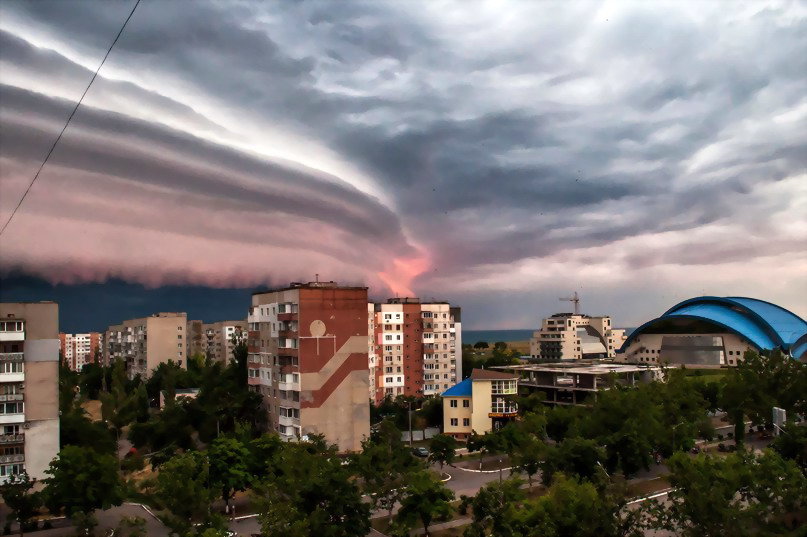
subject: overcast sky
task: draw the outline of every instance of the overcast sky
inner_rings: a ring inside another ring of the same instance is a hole
[[[368,286],[376,299],[398,294],[444,299],[463,306],[465,325],[474,328],[532,327],[546,314],[570,309],[557,298],[580,291],[586,313],[614,315],[617,325],[634,326],[695,294],[746,295],[773,301],[805,317],[807,303],[807,6],[798,2],[446,2],[426,1],[210,3],[143,0],[24,205],[0,240],[0,267],[5,275],[21,273],[62,284],[102,283],[112,278],[152,288],[169,285],[241,289],[319,277]],[[0,218],[7,219],[131,8],[133,2],[5,1],[0,6]]]

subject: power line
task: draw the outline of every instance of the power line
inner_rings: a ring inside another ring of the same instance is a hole
[[[77,103],[67,119],[66,123],[50,148],[42,163],[16,206],[0,231],[0,237],[3,234],[15,215],[38,178],[42,170],[52,154],[54,150],[86,95],[108,57],[112,49],[117,42],[140,2],[140,0],[136,0],[134,6],[111,44],[102,60]]]

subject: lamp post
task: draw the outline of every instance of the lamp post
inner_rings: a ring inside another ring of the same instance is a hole
[[[671,456],[675,451],[675,433],[678,426],[686,424],[684,423],[686,422],[681,422],[672,427],[672,439]]]

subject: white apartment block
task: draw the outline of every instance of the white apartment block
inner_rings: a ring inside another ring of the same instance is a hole
[[[187,367],[187,351],[186,347],[187,317],[185,313],[163,313],[155,314],[149,317],[127,320],[120,324],[110,326],[105,333],[104,358],[107,364],[116,359],[124,360],[129,379],[139,375],[145,378],[162,363],[173,361],[183,368]]]
[[[0,482],[4,482],[10,475],[25,472],[32,478],[41,480],[47,477],[44,472],[59,450],[58,366],[59,358],[58,305],[52,302],[33,303],[0,303]]]
[[[594,358],[614,358],[618,350],[626,339],[625,331],[621,329],[614,329],[608,316],[591,317],[587,315],[566,313],[559,313],[543,320],[541,329],[534,332],[530,342],[530,357],[537,359],[550,360]]]
[[[86,364],[95,362],[96,353],[99,349],[101,334],[96,332],[90,333],[80,333],[72,334],[60,333],[59,335],[63,362],[73,371],[81,371]]]
[[[417,298],[395,298],[384,303],[368,304],[368,354],[370,373],[370,398],[378,404],[387,396],[394,397],[404,395],[420,397],[438,395],[462,378],[461,363],[462,334],[461,329],[461,309],[444,302],[422,302]]]

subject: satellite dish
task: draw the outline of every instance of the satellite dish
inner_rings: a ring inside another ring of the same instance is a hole
[[[309,330],[310,330],[311,336],[319,338],[324,336],[326,332],[326,327],[324,322],[320,320],[315,320],[311,322]]]

